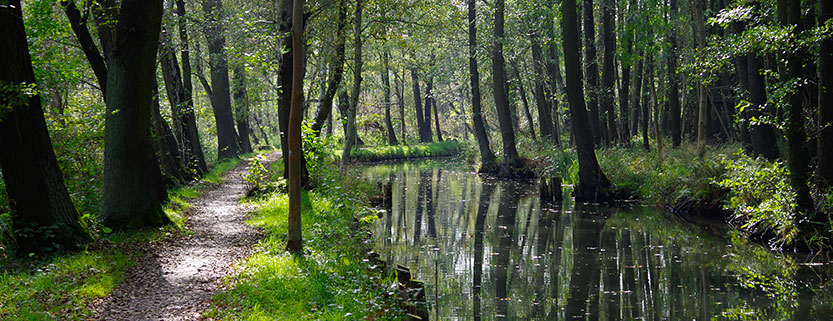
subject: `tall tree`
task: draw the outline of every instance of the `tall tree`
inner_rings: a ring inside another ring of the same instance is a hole
[[[535,90],[534,94],[538,111],[540,132],[542,137],[546,139],[552,140],[553,131],[553,124],[549,102],[546,97],[547,93],[545,81],[546,77],[545,72],[545,63],[543,57],[542,50],[540,42],[540,38],[536,31],[533,31],[530,36],[531,47],[533,62],[533,69],[535,77]]]
[[[562,1],[562,27],[567,97],[570,107],[572,124],[579,162],[579,182],[574,191],[576,200],[604,200],[612,197],[612,186],[600,168],[595,154],[593,138],[582,91],[581,59],[579,53],[580,44],[579,39],[577,10],[575,1]]]
[[[547,10],[545,17],[546,21],[544,25],[545,35],[547,37],[546,44],[547,52],[546,63],[548,78],[548,99],[552,109],[551,118],[553,121],[553,133],[552,137],[556,147],[561,145],[560,139],[559,120],[558,112],[559,108],[559,97],[564,91],[564,86],[561,71],[554,24],[555,18],[555,10]],[[548,4],[547,8],[555,8],[555,0],[548,0],[546,3]]]
[[[698,95],[697,139],[697,143],[701,155],[705,149],[705,147],[707,136],[707,122],[708,118],[707,99],[707,89],[704,79],[698,79],[698,87],[697,91]],[[701,55],[706,47],[704,26],[705,22],[703,14],[703,7],[702,0],[694,0],[694,19],[693,24],[695,31],[697,49],[700,51]]]
[[[193,108],[193,103],[190,90],[184,84],[187,78],[190,87],[190,61],[187,66],[189,73],[180,73],[177,57],[170,39],[166,37],[167,32],[163,32],[160,53],[161,66],[168,99],[170,103],[175,135],[179,143],[180,154],[183,162],[195,177],[201,177],[207,170],[196,124],[196,119]],[[183,53],[183,71],[186,64],[184,59],[188,57],[187,53]],[[182,46],[188,46],[184,42]]]
[[[343,35],[346,24],[346,0],[340,0],[338,6],[338,15],[334,56],[330,63],[329,69],[330,73],[327,82],[327,86],[318,105],[318,109],[315,119],[311,128],[316,135],[318,135],[326,120],[331,118],[333,103],[334,98],[341,83],[343,75],[345,56],[345,38]]]
[[[493,171],[496,166],[495,157],[490,148],[490,145],[483,121],[481,109],[481,100],[478,65],[476,57],[477,46],[476,35],[476,0],[467,0],[468,36],[468,51],[469,71],[472,100],[472,115],[475,137],[477,141],[479,149],[481,166],[479,171]]]
[[[104,174],[102,206],[102,220],[104,225],[114,229],[133,228],[164,225],[170,221],[161,208],[161,202],[167,197],[162,182],[162,176],[154,152],[151,134],[151,116],[156,67],[155,66],[161,24],[162,0],[123,0],[120,7],[114,7],[112,2],[104,1],[104,13],[118,15],[106,17],[111,23],[106,25],[99,24],[99,35],[102,39],[107,59],[107,69]]]
[[[388,145],[397,145],[398,143],[392,122],[391,113],[391,92],[390,77],[389,54],[386,48],[382,54],[383,66],[382,79],[384,95],[385,119],[385,123],[388,141]]]
[[[585,74],[585,89],[587,97],[587,104],[590,114],[590,123],[594,144],[598,145],[602,143],[603,129],[600,123],[600,115],[598,106],[599,86],[598,80],[599,74],[595,35],[594,10],[594,4],[593,0],[583,0],[583,9],[582,9],[584,29],[584,48],[585,54],[584,58]]]
[[[432,98],[432,102],[434,114],[435,116],[434,121],[435,119],[435,125],[437,136],[437,140],[440,142],[444,141],[443,140],[442,133],[441,131],[439,117],[439,113],[437,104],[436,99]]]
[[[9,202],[13,215],[14,230],[29,228],[36,233],[17,234],[18,254],[25,254],[42,251],[56,244],[65,249],[74,249],[91,238],[80,222],[78,214],[64,184],[63,176],[57,162],[46,126],[40,98],[35,89],[36,82],[23,23],[23,17],[20,0],[10,0],[0,7],[0,53],[0,142],[0,162]]]
[[[520,161],[515,144],[515,137],[512,122],[509,103],[506,91],[506,83],[505,62],[503,54],[504,32],[504,22],[505,0],[495,0],[494,27],[494,43],[492,51],[492,67],[493,91],[503,145],[503,159],[501,165],[501,172],[507,175],[511,175],[513,170],[521,167]]]
[[[425,99],[424,100],[425,104],[423,109],[424,115],[423,119],[424,123],[425,134],[426,142],[433,142],[433,134],[431,126],[432,113],[433,91],[433,75],[428,75],[428,79],[426,83]]]
[[[234,116],[238,133],[237,142],[240,153],[252,153],[252,148],[249,136],[250,131],[249,120],[249,103],[248,94],[246,88],[246,76],[244,66],[238,64],[233,67],[233,79],[234,83],[233,87],[234,109]]]
[[[670,119],[670,128],[673,148],[678,148],[681,143],[681,110],[679,92],[679,87],[677,74],[677,46],[678,46],[675,29],[669,30],[668,40],[670,45],[667,57],[667,63],[668,91],[667,90]],[[675,24],[677,20],[677,0],[669,0],[669,19],[672,24]]]
[[[182,74],[182,84],[184,91],[184,106],[179,109],[179,117],[182,123],[183,136],[188,135],[187,139],[182,142],[194,157],[188,161],[189,167],[196,167],[201,174],[207,173],[207,167],[203,150],[200,140],[194,111],[192,78],[188,31],[187,30],[187,20],[184,0],[176,0],[177,20],[179,34],[181,46],[180,51]]]
[[[615,83],[616,71],[614,63],[616,46],[615,37],[613,16],[615,11],[615,4],[613,0],[602,0],[601,6],[602,10],[602,34],[604,47],[603,58],[603,62],[602,85],[599,100],[604,110],[604,121],[607,133],[605,136],[609,144],[617,143],[618,139],[618,134],[615,119]]]
[[[833,185],[833,38],[829,37],[820,42],[819,61],[818,61],[819,83],[819,96],[818,100],[819,112],[818,117],[819,133],[817,139],[817,149],[818,153],[817,174],[820,181],[820,187],[823,191]],[[818,10],[819,24],[821,25],[833,18],[833,0],[820,0]]]
[[[305,50],[304,29],[304,0],[293,0],[292,17],[292,26],[291,30],[293,57],[292,94],[291,106],[289,118],[288,148],[289,167],[288,165],[289,179],[288,190],[289,196],[287,250],[296,253],[300,253],[302,249],[301,195],[302,171],[301,155],[303,152],[301,148],[301,124],[303,117],[303,86]]]
[[[416,115],[417,122],[418,132],[420,138],[420,142],[428,142],[432,139],[428,133],[425,129],[426,124],[422,107],[422,97],[420,93],[419,80],[416,69],[412,68],[410,71],[412,82],[412,89],[414,97],[414,103]]]
[[[806,89],[802,78],[802,66],[804,62],[801,56],[791,48],[783,53],[781,59],[783,63],[779,71],[783,81],[794,83],[791,89],[785,96],[786,108],[786,117],[787,161],[790,172],[790,184],[796,194],[796,211],[804,215],[814,210],[808,184],[810,165],[809,154],[806,149],[806,139],[802,95]],[[778,0],[777,5],[777,10],[779,21],[783,26],[792,28],[791,32],[795,37],[800,32],[804,30],[801,18],[801,0]],[[807,220],[799,219],[800,224],[799,228],[807,227]]]
[[[346,163],[350,160],[350,153],[354,145],[357,136],[356,131],[356,126],[355,122],[361,90],[362,72],[363,63],[362,58],[362,39],[361,35],[362,29],[363,0],[357,0],[354,15],[354,24],[353,28],[354,34],[354,55],[353,78],[353,85],[347,117],[345,144],[342,156],[342,160]]]
[[[237,137],[234,126],[234,119],[232,111],[228,70],[228,62],[225,49],[225,38],[222,23],[218,21],[223,12],[222,2],[218,0],[202,0],[202,6],[207,18],[204,29],[208,41],[209,63],[211,70],[211,101],[216,124],[218,144],[218,156],[220,160],[238,156]]]

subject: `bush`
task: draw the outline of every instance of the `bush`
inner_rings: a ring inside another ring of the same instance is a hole
[[[741,152],[736,153],[737,159],[726,158],[722,162],[727,170],[716,184],[731,191],[725,204],[724,208],[732,213],[734,217],[742,222],[741,228],[752,233],[771,230],[776,233],[776,242],[783,244],[790,244],[795,241],[797,233],[795,223],[795,194],[789,183],[789,172],[781,162],[769,162],[760,158],[754,159]]]

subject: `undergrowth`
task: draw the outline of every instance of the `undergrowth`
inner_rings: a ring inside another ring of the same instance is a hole
[[[284,250],[287,228],[288,197],[282,192],[278,191],[245,200],[257,208],[247,223],[263,230],[267,235],[256,247],[255,253],[241,264],[239,274],[228,279],[229,287],[213,297],[213,309],[206,313],[205,317],[229,320],[374,320],[399,319],[400,313],[392,298],[386,294],[386,285],[392,281],[369,269],[365,261],[370,222],[376,217],[374,211],[365,206],[367,194],[373,194],[372,185],[353,181],[343,181],[330,171],[312,173],[320,183],[316,189],[302,193],[302,214],[304,255],[293,256]]]
[[[11,231],[11,217],[8,213],[0,214],[0,240],[6,240],[0,243],[0,320],[87,320],[94,316],[90,303],[109,294],[120,282],[123,274],[141,254],[140,245],[161,240],[176,233],[185,233],[185,212],[191,208],[190,200],[197,198],[208,185],[221,182],[223,174],[239,163],[239,158],[216,164],[203,181],[190,185],[178,187],[168,191],[169,201],[162,207],[174,223],[164,227],[114,233],[98,224],[92,224],[92,231],[96,240],[81,250],[73,253],[56,253],[44,256],[34,255],[16,255],[8,250],[13,238]],[[94,220],[86,214],[85,220]]]

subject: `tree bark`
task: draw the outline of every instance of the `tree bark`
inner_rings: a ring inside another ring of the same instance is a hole
[[[160,53],[162,74],[171,108],[175,135],[178,139],[180,154],[183,162],[196,178],[201,177],[207,170],[197,129],[192,100],[188,97],[188,91],[183,85],[184,76],[180,74],[179,65],[171,43],[163,39]],[[190,74],[185,76],[190,78]]]
[[[433,76],[429,76],[427,83],[426,82],[425,101],[424,99],[425,104],[423,109],[424,115],[423,119],[425,132],[426,142],[433,142],[433,132],[431,128],[431,121],[432,117],[431,115],[433,96]]]
[[[540,131],[542,138],[552,140],[553,130],[553,121],[550,113],[551,109],[546,98],[546,86],[544,82],[546,78],[545,69],[540,41],[537,34],[533,33],[530,40],[534,70],[535,84],[535,95],[536,105],[538,110],[539,124]],[[530,125],[532,129],[531,121]]]
[[[803,218],[809,216],[810,220],[817,221],[810,214],[814,209],[808,184],[810,165],[809,154],[806,149],[807,138],[805,133],[802,94],[805,90],[802,79],[802,59],[797,53],[786,51],[780,59],[784,62],[779,71],[782,81],[795,81],[796,85],[786,95],[787,118],[785,131],[787,142],[787,162],[790,173],[790,183],[796,194],[796,210],[799,214],[796,219],[800,229],[804,232],[811,233],[812,224]],[[800,0],[779,0],[777,4],[778,8],[778,17],[781,24],[786,27],[793,27],[792,32],[794,36],[803,30],[800,11]]]
[[[430,142],[430,136],[426,137],[425,124],[424,116],[422,108],[422,97],[420,92],[419,81],[415,68],[410,70],[411,75],[415,110],[417,122],[418,132],[420,138],[420,142]]]
[[[435,124],[437,136],[437,141],[442,143],[443,139],[442,134],[440,126],[439,116],[438,107],[435,99],[432,98],[432,102],[435,118]]]
[[[107,77],[105,137],[104,175],[102,206],[102,224],[116,230],[168,224],[170,220],[162,210],[161,203],[167,196],[162,183],[162,176],[154,152],[151,134],[151,119],[156,57],[161,24],[162,0],[122,0],[116,25],[107,26],[112,41],[107,58],[108,73]]]
[[[472,98],[472,117],[475,137],[477,141],[480,154],[480,159],[481,163],[480,172],[492,172],[496,166],[495,157],[490,148],[490,145],[483,121],[482,117],[481,96],[479,82],[479,77],[478,64],[476,58],[477,45],[476,36],[476,0],[467,0],[468,36],[468,55],[469,65],[470,83]]]
[[[212,104],[216,125],[218,141],[218,159],[222,160],[238,156],[237,135],[235,131],[229,89],[228,63],[225,51],[225,40],[223,28],[217,18],[222,12],[222,2],[218,0],[202,0],[202,6],[208,19],[203,27],[208,40],[209,62],[211,69]]]
[[[630,58],[626,59],[624,57],[630,57],[633,47],[633,35],[629,26],[625,26],[626,30],[623,34],[624,47],[625,53],[622,60],[621,62],[622,70],[622,80],[619,95],[620,119],[621,131],[620,135],[621,141],[626,147],[630,145],[631,134],[629,126],[629,118],[630,108],[629,104],[630,96],[630,81],[631,67],[632,63]]]
[[[288,203],[287,250],[294,253],[301,253],[302,249],[301,195],[302,171],[301,156],[303,152],[301,146],[301,130],[303,99],[303,87],[305,48],[304,33],[304,0],[294,0],[292,15],[292,25],[291,30],[293,58],[292,91],[288,138],[289,162],[288,173],[289,171],[288,190],[289,196]]]
[[[383,66],[382,79],[384,95],[385,115],[385,124],[387,133],[388,143],[390,145],[397,145],[398,141],[393,127],[391,115],[391,94],[390,79],[389,75],[390,71],[389,62],[389,54],[387,49],[382,53],[383,57]]]
[[[761,109],[767,104],[766,87],[766,80],[762,73],[763,66],[763,62],[760,56],[753,53],[747,56],[747,67],[750,103],[748,116],[752,118],[759,118],[762,116]],[[749,124],[750,138],[752,142],[754,152],[772,161],[778,159],[779,155],[779,151],[777,147],[775,129],[771,124],[765,123]],[[823,152],[820,148],[819,153]]]
[[[561,71],[554,24],[555,18],[555,10],[548,10],[546,15],[545,32],[547,39],[547,46],[546,44],[547,53],[546,66],[548,78],[548,88],[547,92],[550,105],[552,109],[551,118],[554,121],[552,127],[553,131],[552,138],[555,146],[561,147],[558,113],[559,105],[559,97],[564,91],[564,86]],[[548,0],[549,8],[555,8],[555,4],[554,0]]]
[[[234,109],[234,113],[238,136],[237,142],[240,153],[245,154],[253,152],[249,137],[250,127],[248,117],[249,119],[249,102],[246,87],[246,79],[244,66],[236,65],[233,70],[234,84],[233,89]]]
[[[355,123],[356,113],[361,92],[362,70],[362,40],[361,36],[362,28],[362,15],[363,5],[362,0],[356,0],[356,5],[354,13],[354,41],[355,45],[354,50],[353,85],[347,117],[347,121],[345,141],[345,145],[342,156],[342,162],[347,163],[350,159],[350,153],[357,137]]]
[[[681,111],[677,73],[677,40],[675,31],[671,30],[669,34],[669,43],[670,41],[669,53],[667,57],[668,89],[669,110],[670,116],[670,127],[672,142],[672,147],[676,149],[680,146],[682,137],[681,134]],[[670,0],[670,19],[676,22],[677,8],[677,0]]]
[[[15,231],[28,228],[35,232],[16,234],[17,254],[22,255],[45,251],[49,248],[73,250],[91,239],[83,225],[66,189],[61,171],[58,165],[47,129],[40,98],[36,93],[26,94],[28,87],[36,84],[24,28],[20,0],[10,0],[0,7],[0,49],[0,142],[0,162]]]
[[[600,117],[598,105],[599,85],[598,77],[599,73],[597,60],[597,56],[595,36],[594,9],[593,0],[583,0],[583,9],[582,9],[584,28],[584,45],[585,55],[584,59],[585,75],[585,89],[587,97],[587,107],[590,113],[589,117],[594,144],[597,146],[601,144],[603,134],[602,127],[600,123]]]
[[[346,39],[343,35],[346,24],[346,0],[340,0],[338,10],[338,16],[336,36],[335,54],[333,59],[330,63],[329,69],[331,72],[327,81],[327,86],[324,95],[318,105],[318,110],[314,121],[311,128],[316,135],[320,135],[320,131],[326,121],[332,113],[333,101],[343,77],[345,54],[345,43]]]
[[[698,148],[701,154],[705,151],[705,146],[707,138],[707,120],[708,116],[707,99],[707,88],[702,79],[698,79],[698,110],[697,133],[697,142]],[[703,15],[703,6],[701,0],[694,0],[694,23],[697,45],[697,49],[702,53],[706,46],[704,26],[705,22]]]
[[[161,115],[160,104],[158,96],[158,86],[154,86],[153,97],[151,114],[152,134],[156,156],[161,169],[165,186],[174,186],[182,183],[186,181],[187,177],[178,152],[177,145],[173,132],[168,124]]]
[[[650,111],[649,98],[652,79],[652,61],[647,61],[644,63],[643,88],[643,92],[642,92],[640,108],[639,112],[641,112],[640,120],[641,120],[643,144],[646,151],[650,151],[649,131]]]
[[[190,151],[193,155],[193,160],[189,160],[189,167],[195,167],[199,169],[200,175],[208,172],[202,145],[200,141],[196,118],[194,111],[192,78],[189,44],[187,29],[187,18],[185,15],[185,5],[184,0],[176,0],[178,20],[178,25],[181,47],[180,51],[182,74],[182,84],[184,89],[185,107],[181,109],[180,118],[183,125],[187,127],[182,129],[184,133],[190,133],[189,144]],[[195,163],[195,165],[190,164]]]
[[[504,29],[504,10],[505,5],[504,0],[495,0],[495,7],[494,33],[495,39],[492,52],[493,91],[503,145],[503,159],[501,165],[501,171],[509,175],[512,170],[521,167],[515,144],[515,137],[511,119],[509,103],[506,92],[506,81],[505,64],[503,55]]]
[[[613,0],[602,0],[602,13],[603,11],[602,25],[604,49],[603,56],[603,63],[602,86],[600,94],[600,101],[605,113],[605,121],[607,125],[607,136],[608,144],[613,144],[619,141],[615,117],[615,77],[616,71],[614,63],[616,46],[615,37],[613,15],[615,5]]]
[[[595,154],[593,138],[582,91],[582,79],[580,66],[578,20],[575,1],[562,1],[562,12],[563,16],[562,25],[566,83],[567,87],[567,96],[570,106],[572,121],[572,127],[577,150],[579,166],[579,181],[574,192],[576,200],[590,200],[594,201],[610,199],[612,195],[612,186],[600,168]]]
[[[819,132],[817,138],[817,156],[818,160],[816,173],[819,179],[819,189],[824,192],[833,185],[833,38],[828,38],[820,42],[819,60],[818,63],[819,93],[818,104],[819,108],[818,117],[818,122]],[[820,0],[818,12],[819,24],[823,24],[833,18],[833,0]]]

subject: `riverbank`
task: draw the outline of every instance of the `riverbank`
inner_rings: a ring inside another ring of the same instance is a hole
[[[601,168],[621,194],[648,204],[667,208],[684,217],[717,219],[722,220],[748,237],[766,243],[771,249],[781,249],[800,245],[820,249],[829,248],[829,229],[822,227],[812,231],[800,231],[795,224],[794,193],[789,184],[789,173],[784,163],[749,157],[738,145],[727,145],[716,147],[708,147],[701,157],[693,144],[685,143],[678,149],[671,149],[667,145],[659,155],[654,144],[649,152],[639,143],[634,143],[629,147],[610,147],[597,150],[597,157]],[[578,165],[573,150],[556,150],[546,146],[528,144],[527,149],[533,156],[540,176],[560,176],[565,184],[571,185],[577,182]],[[829,215],[833,206],[833,192],[815,194],[820,205],[819,210]]]
[[[266,236],[255,247],[255,252],[240,265],[238,274],[227,279],[225,289],[214,296],[211,309],[203,316],[223,320],[257,319],[276,320],[398,320],[402,315],[393,296],[389,294],[388,285],[392,284],[393,279],[383,277],[367,260],[371,222],[378,218],[376,210],[368,206],[369,199],[380,192],[374,185],[334,172],[335,166],[321,166],[314,174],[318,183],[316,189],[302,193],[302,215],[304,256],[293,256],[284,249],[287,230],[288,199],[285,193],[276,190],[243,200],[254,209],[246,224],[259,228]],[[271,178],[264,185],[281,186],[280,165],[275,165],[269,170]]]
[[[191,233],[186,227],[187,213],[192,207],[192,203],[208,188],[222,183],[224,174],[240,163],[241,159],[235,158],[215,165],[202,180],[191,185],[175,188],[168,191],[169,200],[164,206],[164,210],[174,223],[160,228],[114,233],[92,220],[88,214],[83,217],[97,239],[81,251],[41,257],[32,254],[25,258],[11,257],[11,253],[0,253],[0,320],[86,320],[96,316],[94,302],[108,296],[122,281],[127,270],[136,265],[137,259],[143,255],[147,248],[163,241]]]
[[[467,151],[468,147],[466,143],[452,140],[438,142],[424,143],[409,145],[371,146],[362,146],[351,151],[351,157],[353,161],[362,162],[368,162],[425,158],[433,158],[457,156]],[[333,150],[329,152],[337,158],[340,158],[342,152]]]

